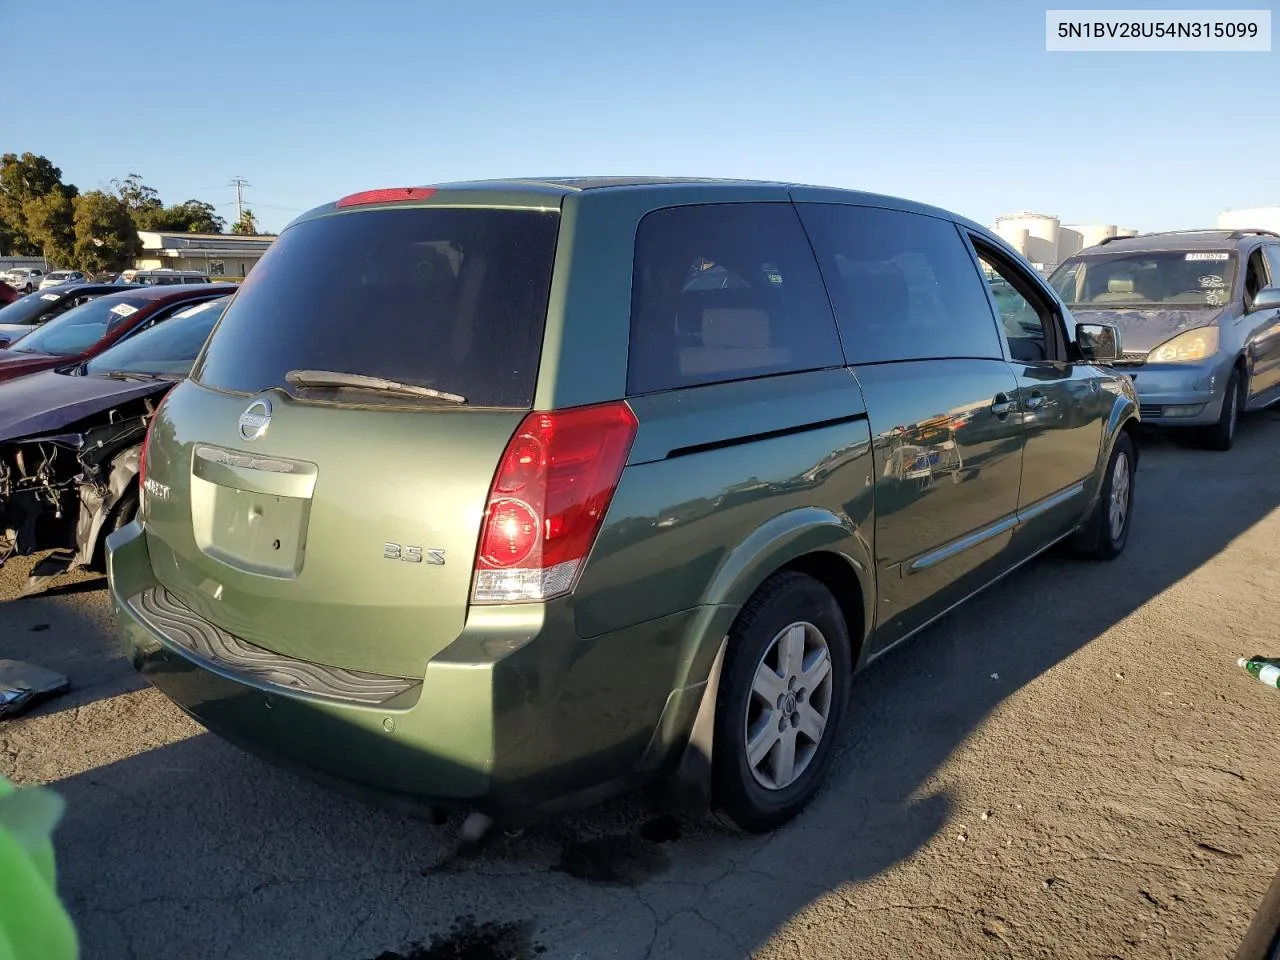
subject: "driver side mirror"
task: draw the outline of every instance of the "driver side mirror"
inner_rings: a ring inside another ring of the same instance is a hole
[[[1263,310],[1280,308],[1280,286],[1268,286],[1257,292],[1249,309],[1250,313],[1257,312]]]
[[[1075,329],[1075,338],[1082,357],[1087,362],[1099,362],[1119,359],[1121,355],[1121,338],[1119,329],[1113,325],[1090,323],[1077,323]]]

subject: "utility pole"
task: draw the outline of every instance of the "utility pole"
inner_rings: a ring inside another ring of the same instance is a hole
[[[243,221],[243,188],[251,185],[243,177],[234,177],[230,183],[236,190],[236,199],[237,213],[236,222],[239,223]]]

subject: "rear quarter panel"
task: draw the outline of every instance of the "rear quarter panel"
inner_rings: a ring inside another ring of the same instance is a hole
[[[858,387],[851,371],[844,368],[632,398],[640,426],[631,456],[573,601],[577,634],[594,637],[697,608],[705,614],[666,656],[644,658],[656,675],[633,680],[670,690],[701,682],[732,618],[757,588],[777,569],[806,554],[824,552],[844,558],[862,586],[861,609],[873,610],[871,441]],[[849,625],[855,644],[864,638],[865,623]]]

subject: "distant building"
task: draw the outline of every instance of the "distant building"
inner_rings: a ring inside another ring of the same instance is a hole
[[[1033,264],[1040,271],[1047,274],[1068,257],[1082,249],[1095,245],[1108,237],[1137,235],[1137,231],[1108,224],[1083,224],[1061,225],[1060,217],[1030,212],[1023,212],[998,218],[992,229]]]
[[[226,234],[195,234],[176,232],[138,231],[144,249],[135,262],[136,269],[155,269],[196,270],[214,277],[244,278],[276,238],[272,237]]]
[[[1224,211],[1218,218],[1218,227],[1231,230],[1250,228],[1265,229],[1280,233],[1280,206],[1271,206],[1246,209]]]

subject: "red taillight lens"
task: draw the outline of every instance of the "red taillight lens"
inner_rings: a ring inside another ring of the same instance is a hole
[[[336,202],[335,207],[340,208],[360,205],[406,201],[422,200],[431,197],[437,192],[435,188],[427,187],[401,187],[377,189],[359,192],[342,198]]]
[[[638,427],[634,414],[624,401],[551,413],[532,413],[524,419],[505,449],[489,493],[477,556],[473,603],[500,603],[545,600],[571,591],[598,533],[628,457]]]

